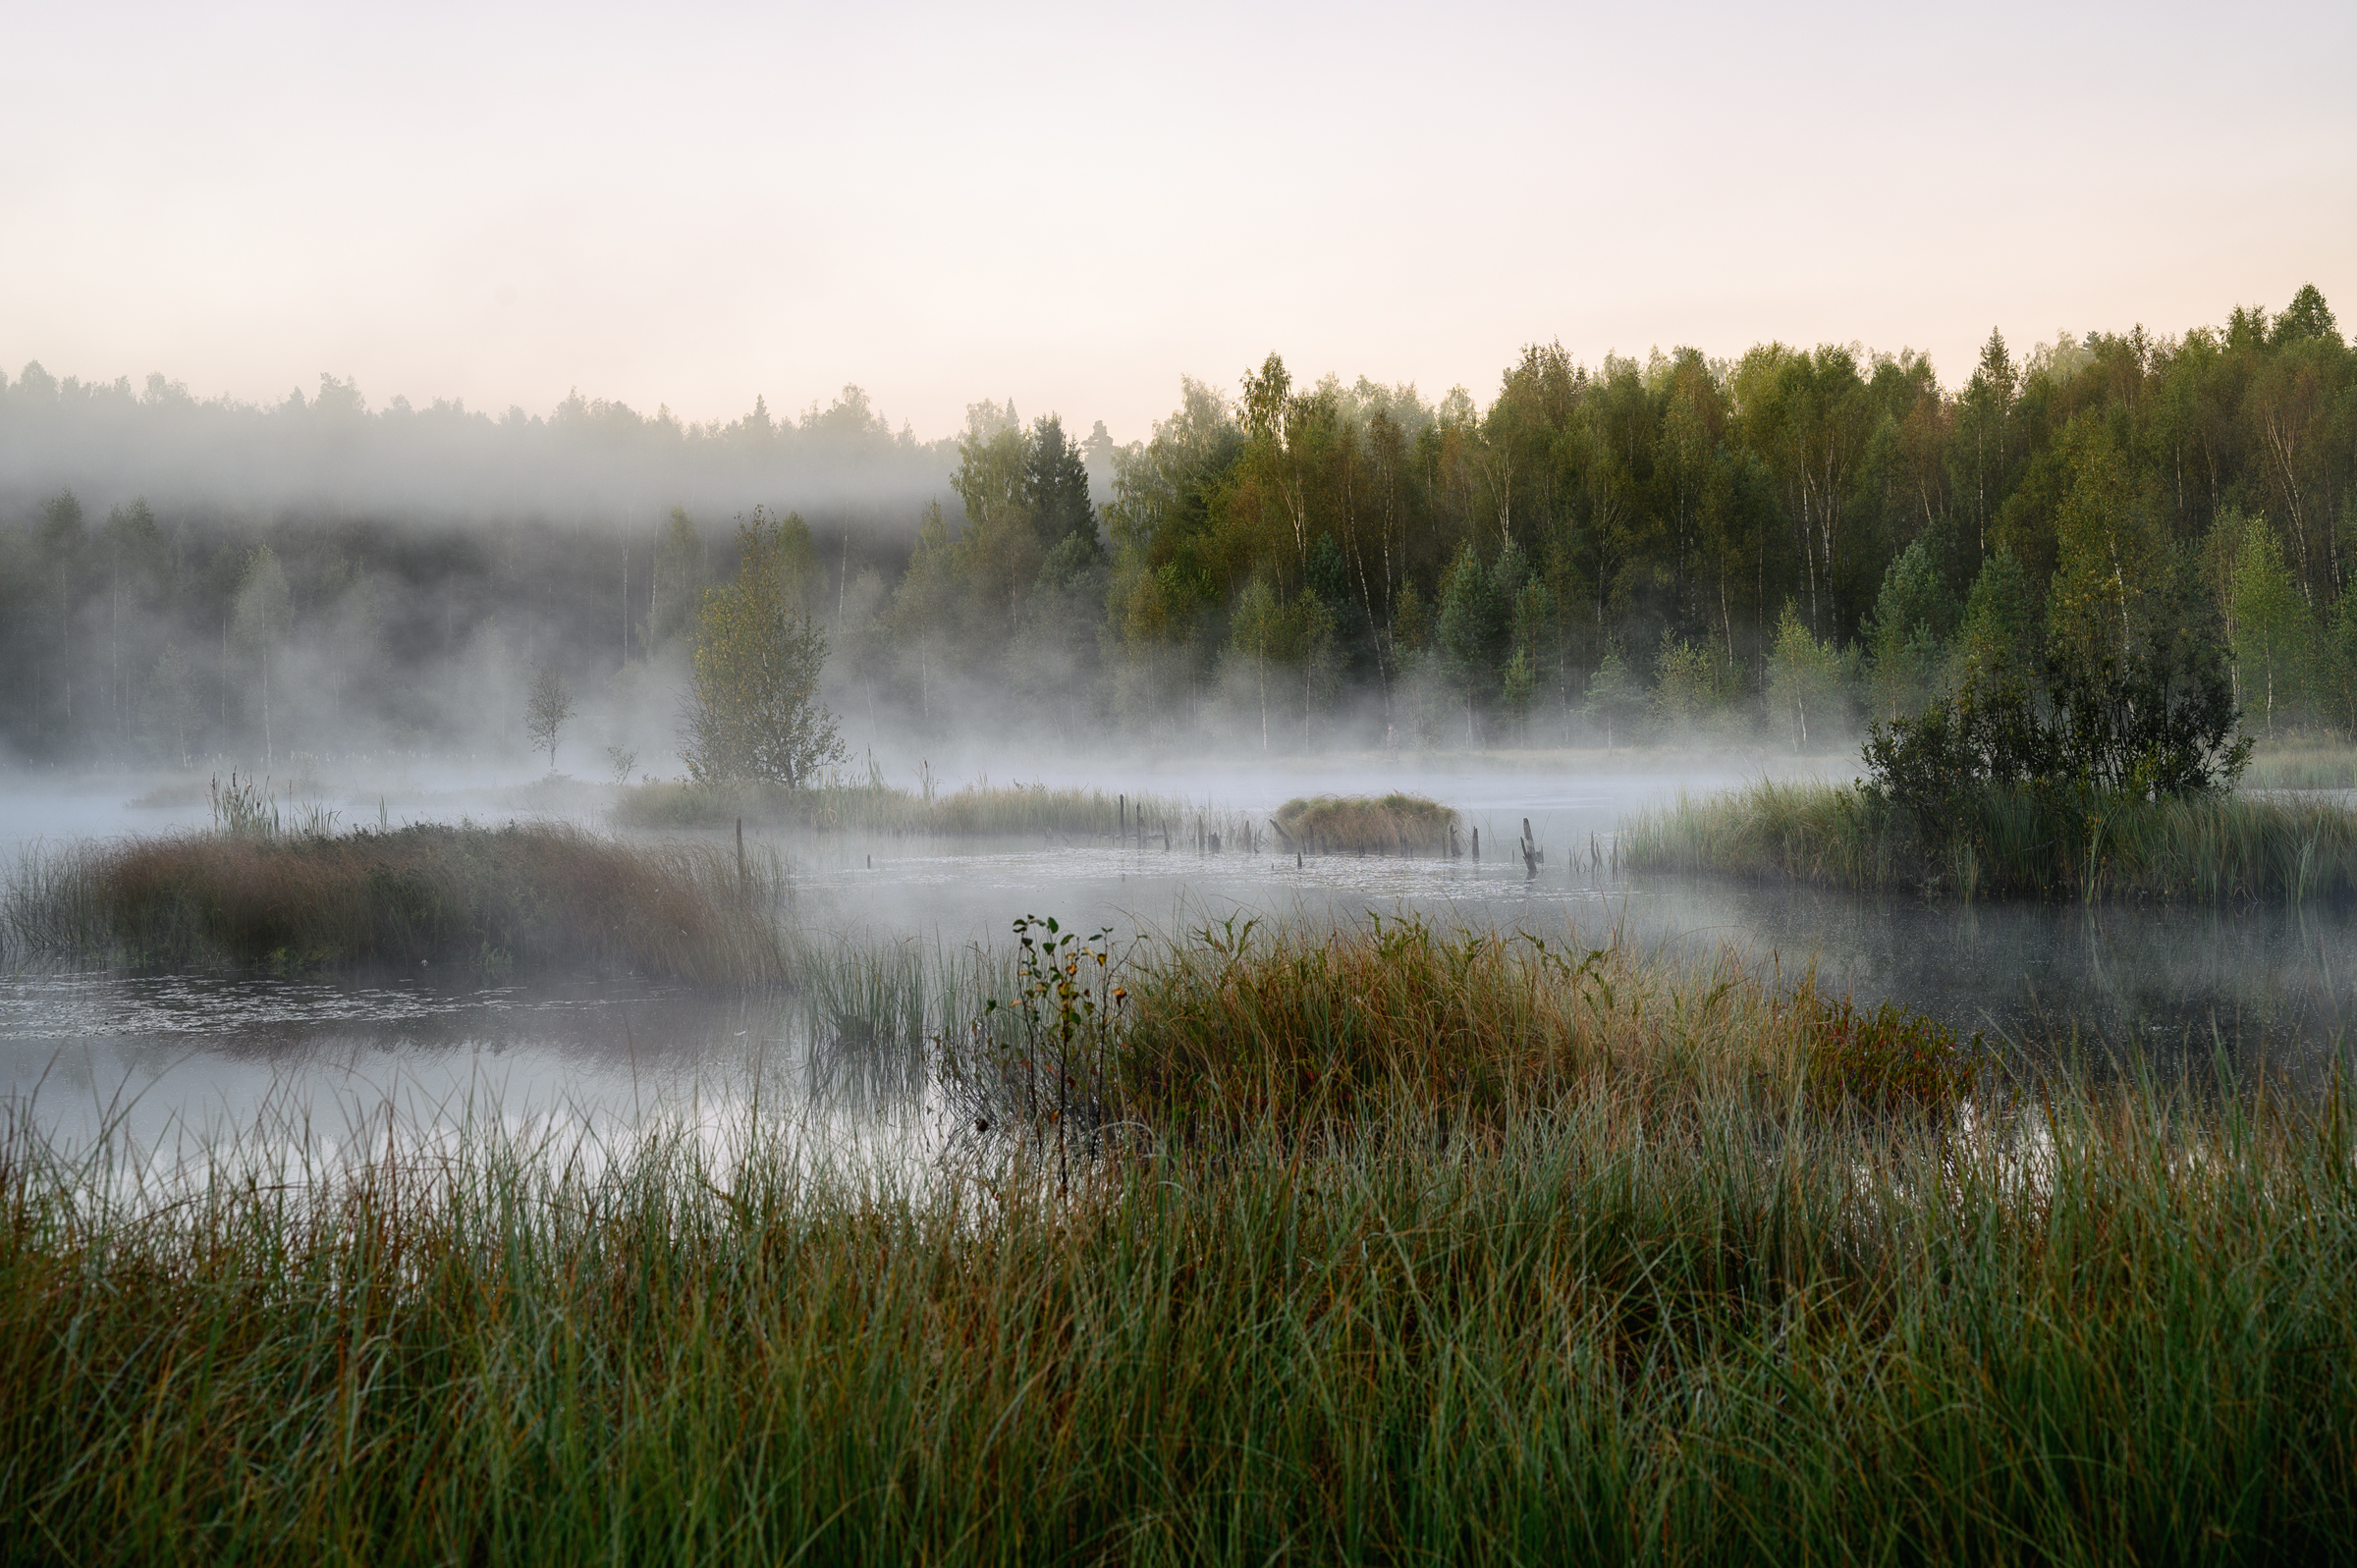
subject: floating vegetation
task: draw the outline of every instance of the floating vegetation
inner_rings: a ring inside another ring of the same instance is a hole
[[[1666,1114],[1708,1095],[1751,1095],[1772,1108],[1804,1101],[1826,1114],[1953,1116],[1987,1065],[1979,1043],[1895,1003],[1867,1010],[1821,989],[1813,973],[1784,988],[1728,948],[1692,964],[1645,954],[1618,943],[1587,949],[1522,934],[1441,931],[1413,917],[1326,930],[1278,928],[1232,918],[1183,939],[1117,949],[1104,931],[1088,937],[1025,917],[1014,970],[990,977],[996,999],[969,1027],[943,1032],[940,1075],[965,1119],[1066,1152],[1075,1136],[1092,1152],[1101,1129],[1124,1126],[1166,1148],[1221,1144],[1265,1133],[1321,1143],[1367,1125],[1433,1122],[1478,1138],[1530,1108],[1606,1086]]]
[[[577,968],[697,983],[765,983],[785,978],[788,966],[780,918],[788,883],[775,855],[687,843],[633,844],[563,825],[424,825],[345,832],[284,832],[267,812],[238,808],[225,832],[116,839],[28,852],[9,873],[4,927],[11,946],[26,953],[113,958],[140,965],[269,964],[289,968],[460,964],[490,972]]]
[[[876,781],[864,783],[830,781],[797,789],[740,783],[703,784],[683,781],[656,781],[623,790],[612,818],[618,827],[637,829],[725,828],[736,822],[909,837],[1047,837],[1066,841],[1142,841],[1154,847],[1192,845],[1198,833],[1221,833],[1226,841],[1241,845],[1249,825],[1234,813],[1169,795],[1137,794],[1034,784],[992,784],[985,780],[952,791],[904,789]]]
[[[1308,853],[1357,853],[1449,855],[1457,849],[1455,835],[1459,818],[1455,811],[1424,797],[1396,792],[1380,797],[1324,795],[1288,800],[1271,819],[1285,845]]]

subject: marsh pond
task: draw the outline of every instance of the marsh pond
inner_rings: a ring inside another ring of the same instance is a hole
[[[330,1148],[394,1123],[414,1127],[563,1125],[620,1137],[657,1115],[719,1122],[757,1102],[804,1117],[813,1134],[849,1146],[922,1141],[926,1094],[904,1054],[991,989],[977,954],[1006,947],[1014,916],[1054,914],[1068,927],[1182,939],[1195,930],[1399,919],[1526,935],[1573,950],[1619,943],[1697,957],[1727,947],[1789,980],[1807,974],[1865,1002],[1895,999],[2025,1064],[2146,1062],[2165,1074],[2265,1073],[2296,1083],[2319,1082],[2346,1034],[2357,963],[2357,918],[2333,904],[2219,908],[1864,896],[1681,875],[1628,875],[1613,858],[1616,826],[1680,784],[1633,774],[1570,782],[1522,774],[1426,771],[1397,781],[1455,806],[1466,829],[1458,856],[1295,852],[1262,829],[1248,850],[1232,836],[1216,854],[1181,822],[1172,835],[1054,832],[959,838],[752,828],[749,840],[786,869],[791,921],[823,970],[781,990],[506,972],[462,964],[339,972],[258,969],[172,972],[20,959],[0,980],[0,1092],[16,1113],[71,1144],[109,1129],[165,1158],[262,1121]],[[6,846],[16,856],[61,840],[186,828],[187,820],[92,805],[86,797],[21,800]],[[1182,792],[1229,802],[1233,820],[1265,822],[1283,798],[1353,779],[1266,777],[1181,780]],[[730,844],[730,832],[630,835]],[[1516,851],[1525,821],[1544,857],[1533,867]],[[480,814],[482,802],[458,799],[440,809]]]

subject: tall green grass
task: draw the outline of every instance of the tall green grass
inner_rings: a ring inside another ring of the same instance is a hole
[[[2126,1080],[2013,1085],[1924,1020],[1784,986],[1729,953],[1694,960],[1388,922],[1322,932],[1224,924],[1131,949],[1027,922],[1017,954],[841,950],[802,990],[812,1031],[890,1077],[909,1031],[1002,1004],[920,1058],[915,1092],[964,1119],[978,1103],[1012,1127],[959,1131],[930,1160],[850,1169],[782,1123],[746,1118],[726,1142],[657,1127],[622,1149],[520,1140],[483,1115],[457,1141],[395,1137],[302,1168],[268,1128],[177,1171],[106,1143],[75,1153],[43,1141],[20,1106],[0,1118],[0,1541],[22,1560],[1228,1562],[1232,1561],[2327,1560],[2356,1540],[2357,1111],[2340,1092],[2298,1104]]]
[[[788,887],[782,863],[767,851],[740,855],[713,844],[628,842],[562,825],[520,824],[498,827],[435,825],[287,836],[193,834],[82,842],[28,852],[10,871],[1,917],[10,946],[25,953],[112,958],[142,964],[272,963],[287,967],[445,964],[488,969],[579,967],[693,982],[762,983],[783,979],[790,965],[781,916]]]
[[[2238,783],[2244,789],[2357,789],[2357,749],[2345,746],[2312,745],[2263,748],[2255,752]]]
[[[1636,869],[1705,872],[1757,880],[1788,880],[1853,891],[1925,889],[1965,894],[2080,898],[2135,898],[2220,903],[2347,897],[2357,893],[2357,814],[2332,802],[2263,795],[2059,804],[2033,791],[1991,790],[1958,805],[1947,844],[1928,847],[1905,816],[1854,786],[1764,780],[1737,790],[1701,798],[1685,795],[1621,823],[1621,862]]]
[[[1895,1005],[1863,1012],[1805,974],[1787,986],[1728,946],[1699,959],[1646,951],[1617,941],[1596,949],[1489,931],[1443,931],[1415,917],[1318,930],[1233,919],[1128,949],[1038,921],[1017,922],[1021,948],[1007,965],[982,964],[960,978],[961,995],[997,998],[970,1028],[943,1033],[937,1073],[959,1114],[1052,1151],[1061,1172],[1077,1147],[1085,1159],[1109,1146],[1205,1149],[1275,1135],[1305,1149],[1335,1149],[1366,1125],[1418,1126],[1434,1137],[1479,1137],[1534,1108],[1606,1085],[1656,1114],[1682,1115],[1703,1097],[1936,1120],[1955,1114],[1985,1062],[1979,1044]]]
[[[2062,1090],[2022,1117],[1962,1127],[1819,1116],[1712,1089],[1675,1115],[1601,1079],[1447,1143],[1377,1122],[1319,1156],[1279,1134],[1098,1166],[1062,1199],[1018,1163],[884,1189],[842,1180],[756,1132],[723,1155],[659,1136],[603,1167],[480,1138],[438,1160],[378,1159],[298,1183],[249,1180],[231,1150],[192,1196],[160,1205],[112,1196],[20,1129],[0,1150],[0,1535],[16,1560],[592,1561],[2324,1561],[2344,1555],[2357,1530],[2356,1208],[2346,1103],[2306,1114],[2193,1110],[2150,1087],[2110,1097]]]

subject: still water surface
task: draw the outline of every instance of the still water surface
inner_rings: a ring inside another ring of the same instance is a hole
[[[1218,921],[1316,922],[1415,914],[1439,926],[1508,930],[1594,946],[1617,939],[1676,952],[1732,946],[1789,979],[1808,971],[1869,1002],[1891,997],[2034,1061],[2139,1051],[2165,1070],[2208,1071],[2219,1058],[2317,1082],[2348,1034],[2357,921],[2338,910],[2157,910],[1867,899],[1679,879],[1623,879],[1610,869],[1610,833],[1626,811],[1663,791],[1659,781],[1608,780],[1569,784],[1472,777],[1418,782],[1465,809],[1488,853],[1483,862],[1197,852],[1182,827],[1169,850],[1095,838],[950,842],[802,834],[775,840],[795,868],[795,919],[824,942],[915,945],[935,960],[977,945],[1003,945],[1015,915],[1054,915],[1069,926],[1173,936]],[[495,985],[427,972],[363,979],[125,975],[34,969],[0,978],[0,1097],[61,1141],[85,1141],[109,1125],[142,1149],[190,1151],[265,1122],[326,1148],[349,1147],[391,1120],[413,1127],[568,1125],[622,1137],[656,1120],[717,1122],[761,1103],[802,1116],[812,1135],[856,1144],[882,1130],[922,1143],[926,1107],[829,1092],[825,1049],[795,1000],[718,996],[617,982]],[[1548,856],[1534,877],[1510,851],[1526,816]]]

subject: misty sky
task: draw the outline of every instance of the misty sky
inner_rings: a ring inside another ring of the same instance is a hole
[[[854,380],[922,438],[950,433],[984,395],[1142,437],[1188,372],[1226,386],[1273,347],[1296,369],[1490,392],[1521,342],[1558,337],[1581,358],[1686,343],[1728,354],[1767,337],[1925,349],[1952,385],[1993,323],[2023,347],[2057,330],[2215,323],[2236,300],[2278,306],[2309,280],[2357,327],[2357,5],[1865,7],[1282,6],[17,6],[0,121],[0,363],[104,380],[161,370],[198,392],[273,401],[326,371],[356,377],[366,396],[545,410],[571,388],[698,419],[802,406]]]

